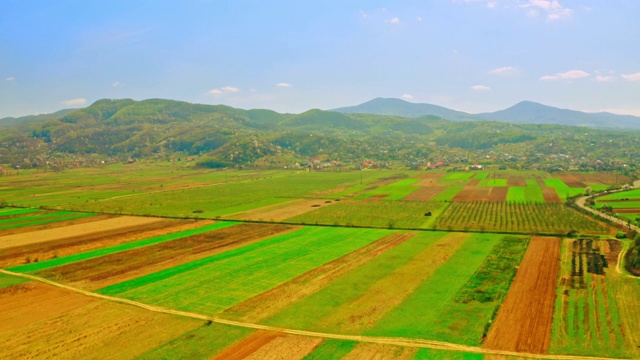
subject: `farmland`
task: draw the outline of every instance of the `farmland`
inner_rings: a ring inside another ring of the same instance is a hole
[[[136,164],[98,169],[78,169],[76,174],[40,173],[0,178],[0,196],[11,204],[34,207],[0,207],[0,266],[13,273],[32,276],[72,288],[64,289],[6,274],[0,274],[0,308],[16,314],[0,331],[14,338],[4,342],[0,357],[84,357],[122,341],[130,358],[279,358],[318,358],[479,359],[506,358],[493,352],[503,350],[537,354],[596,355],[632,358],[639,355],[633,345],[640,337],[633,321],[640,321],[633,299],[640,291],[637,282],[613,270],[622,243],[607,239],[612,229],[564,205],[562,191],[581,194],[586,186],[612,184],[611,176],[578,178],[535,172],[396,172],[390,171],[328,172],[284,171],[203,171],[165,165]],[[593,241],[539,237],[530,234],[566,235],[571,229],[593,237]],[[29,351],[24,345],[29,333],[44,344]],[[118,304],[118,300],[134,301],[150,308]],[[108,182],[107,174],[120,174],[120,183]],[[415,343],[433,347],[434,340],[447,346],[421,349]],[[179,314],[157,313],[155,309],[187,312]],[[30,177],[40,187],[28,188]],[[135,332],[150,334],[142,341]],[[105,298],[87,297],[80,290]],[[628,200],[607,199],[611,204]]]

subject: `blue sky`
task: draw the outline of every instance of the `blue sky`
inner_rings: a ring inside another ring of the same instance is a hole
[[[279,1],[227,0],[170,1],[154,0],[54,1],[0,0],[0,117],[44,113],[71,107],[82,107],[102,98],[166,98],[206,104],[223,104],[243,108],[267,108],[282,112],[302,112],[312,108],[327,109],[358,104],[376,97],[398,97],[414,102],[427,102],[469,112],[495,111],[525,100],[585,111],[607,111],[640,115],[640,0],[455,0],[387,1],[369,0]]]

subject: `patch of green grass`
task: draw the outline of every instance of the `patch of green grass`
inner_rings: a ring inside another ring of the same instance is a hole
[[[486,179],[489,175],[489,173],[487,172],[477,172],[473,178],[473,179],[480,180]]]
[[[399,305],[390,311],[364,334],[378,336],[394,336],[445,341],[470,345],[479,345],[486,325],[490,319],[497,303],[491,302],[486,303],[472,302],[464,304],[455,301],[456,295],[476,272],[503,236],[498,235],[482,234],[475,234],[446,262],[441,266]]]
[[[307,227],[293,232],[277,236],[209,257],[197,260],[101,289],[97,292],[109,295],[116,295],[138,301],[189,311],[194,311],[209,314],[215,314],[328,262],[332,261],[389,234],[389,232],[385,230],[332,228]]]
[[[628,191],[618,192],[603,196],[598,198],[599,201],[614,200],[620,200],[624,198],[635,199],[640,199],[640,189],[634,189]]]
[[[22,218],[3,219],[6,221],[4,225],[0,226],[0,230],[13,229],[32,226],[43,225],[57,222],[74,220],[94,216],[97,214],[87,213],[58,212],[58,213],[47,214],[29,217],[27,218],[20,217]],[[0,220],[1,223],[4,220]]]
[[[407,196],[421,187],[412,185],[417,182],[421,180],[412,178],[400,180],[395,182],[375,189],[359,196],[355,199],[365,199],[369,197],[380,195],[387,195],[383,198],[386,200],[399,200]]]
[[[509,187],[507,198],[507,202],[522,203],[545,203],[541,188],[537,187],[528,186],[526,187]]]
[[[0,217],[11,216],[24,214],[37,212],[41,212],[43,210],[36,209],[22,208],[18,209],[12,208],[3,208],[5,209],[0,209]]]
[[[0,289],[15,285],[16,285],[29,282],[30,280],[14,276],[12,276],[0,273]]]
[[[468,180],[472,178],[478,174],[471,172],[462,173],[461,171],[460,173],[454,172],[455,173],[450,173],[446,175],[441,179],[446,180]]]
[[[204,226],[194,229],[187,230],[136,241],[116,245],[104,248],[84,252],[39,262],[22,265],[8,269],[12,271],[25,273],[39,271],[71,263],[94,258],[115,253],[169,241],[220,229],[237,224],[233,222],[220,222],[213,224]]]
[[[436,202],[396,201],[372,200],[345,200],[340,202],[287,219],[286,222],[305,224],[318,224],[352,226],[367,226],[383,228],[430,228],[439,214],[445,208],[447,204]],[[426,211],[432,211],[432,217],[425,216]]]
[[[431,201],[436,202],[447,202],[452,200],[463,188],[463,186],[451,186],[439,194],[437,196],[433,197]]]
[[[246,328],[214,323],[204,325],[186,333],[179,337],[161,346],[151,350],[139,356],[137,359],[144,360],[169,359],[209,359],[231,345],[252,333],[255,330]]]
[[[482,303],[500,301],[506,293],[528,246],[529,238],[512,236],[504,236],[496,245],[475,273],[456,295],[454,301],[461,303],[467,303],[475,301]]]
[[[343,357],[349,353],[355,347],[357,343],[353,341],[338,340],[332,339],[327,339],[319,346],[312,352],[302,359],[305,360],[314,360],[335,359],[339,359]]]
[[[526,186],[531,187],[539,187],[537,180],[533,179],[526,179],[525,182],[526,182]]]
[[[483,354],[475,353],[458,352],[441,350],[431,349],[421,349],[415,354],[414,360],[481,360],[484,358]]]

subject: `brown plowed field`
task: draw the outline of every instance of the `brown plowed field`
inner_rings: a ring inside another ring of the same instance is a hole
[[[437,180],[444,176],[446,174],[442,173],[421,173],[411,177],[415,177],[423,179],[430,179]]]
[[[615,212],[620,213],[640,213],[640,209],[638,208],[617,208],[616,207]]]
[[[308,337],[289,335],[278,337],[263,346],[244,359],[250,360],[298,360],[303,359],[306,355],[310,353],[322,343],[325,339],[314,337]]]
[[[431,179],[422,179],[412,185],[416,186],[427,187],[438,186],[439,182],[438,183],[438,179],[433,179],[429,178]]]
[[[0,236],[4,237],[5,236],[16,234],[30,233],[38,231],[47,231],[59,228],[82,224],[93,223],[91,222],[101,221],[115,217],[111,215],[97,215],[95,216],[91,216],[78,219],[60,221],[46,224],[31,226],[10,229],[2,230],[0,232]]]
[[[354,349],[341,359],[344,360],[406,360],[413,359],[418,349],[409,347],[404,347],[392,345],[367,343],[359,343]]]
[[[485,201],[488,199],[491,189],[490,187],[475,187],[465,186],[457,195],[452,198],[452,201],[466,202],[477,201]]]
[[[44,243],[39,243],[18,247],[3,249],[0,255],[0,267],[7,267],[24,263],[26,257],[29,256],[32,260],[37,259],[43,260],[52,258],[58,256],[64,256],[122,243],[143,239],[178,231],[184,230],[205,225],[210,222],[197,222],[193,220],[166,220],[150,224],[124,228],[61,239]]]
[[[123,216],[99,221],[68,226],[61,228],[42,230],[27,233],[10,235],[0,237],[0,249],[4,249],[12,247],[29,245],[36,243],[41,243],[63,239],[75,236],[79,236],[127,227],[151,224],[155,222],[163,221],[165,219],[157,218]]]
[[[134,277],[140,276],[202,257],[208,256],[294,229],[290,226],[281,225],[253,224],[241,224],[214,231],[122,252],[112,254],[41,271],[37,275],[66,283],[82,281],[83,288],[98,288]]]
[[[329,206],[335,202],[331,200],[319,199],[310,200],[306,199],[296,200],[275,206],[271,206],[254,210],[239,214],[225,216],[225,218],[230,219],[252,220],[277,222],[315,210],[319,208]]]
[[[288,306],[320,290],[334,280],[346,274],[409,239],[415,235],[411,234],[403,234],[395,233],[387,236],[342,257],[314,269],[268,291],[245,301],[225,311],[223,315],[228,318],[251,322],[258,322],[272,316]]]
[[[202,321],[165,314],[160,314],[130,306],[99,300],[40,283],[30,285],[34,288],[28,292],[0,298],[0,306],[3,319],[0,323],[0,359],[24,359],[39,358],[58,359],[119,358],[134,358],[141,354],[165,343],[203,324]]]
[[[551,328],[553,317],[557,277],[559,269],[560,246],[561,242],[559,238],[542,237],[533,237],[508,293],[482,346],[490,349],[545,354],[548,350],[550,343]]]
[[[543,197],[546,203],[562,203],[562,200],[559,196],[554,188],[547,187],[543,187],[542,189]]]
[[[621,184],[627,183],[630,179],[629,177],[622,175],[618,175],[611,173],[559,173],[557,176],[564,182],[570,186],[575,187],[569,183],[582,183],[584,186],[574,186],[577,187],[585,187],[584,183],[598,183],[606,185],[610,185]]]
[[[2,314],[2,321],[0,321],[0,334],[19,328],[47,317],[54,317],[77,308],[93,303],[99,302],[99,300],[36,282],[29,282],[0,290],[0,314]]]
[[[507,185],[510,187],[514,186],[515,187],[522,187],[527,186],[526,181],[524,178],[508,178],[507,181]]]
[[[242,360],[254,353],[263,346],[267,344],[276,338],[286,336],[286,334],[279,332],[258,330],[240,341],[226,348],[220,353],[212,358],[212,360]]]
[[[508,187],[492,187],[491,190],[488,201],[493,202],[502,202],[506,201],[508,191]]]
[[[404,200],[423,201],[429,201],[448,188],[445,186],[431,186],[429,187],[422,187],[405,197]]]

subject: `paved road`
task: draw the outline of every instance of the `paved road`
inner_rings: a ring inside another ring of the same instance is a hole
[[[613,222],[624,226],[628,228],[629,226],[626,220],[617,218],[610,215],[586,206],[585,203],[588,196],[584,196],[577,199],[575,203],[580,207],[585,210],[602,217],[612,221]],[[640,228],[639,228],[631,223],[630,228],[640,233]],[[640,188],[640,180],[634,181],[634,188]]]

